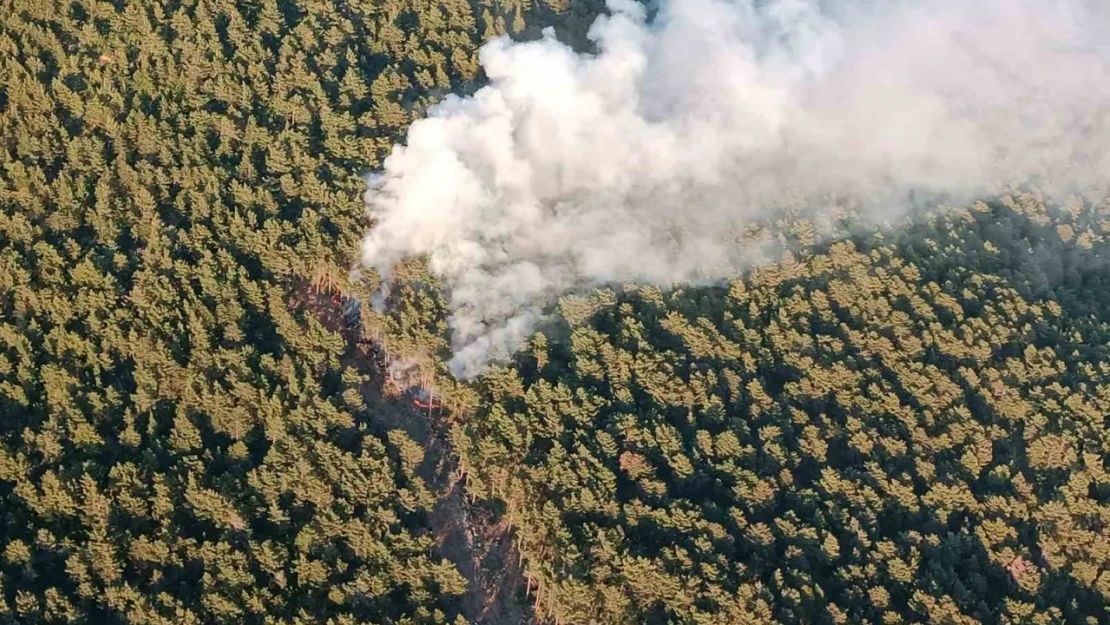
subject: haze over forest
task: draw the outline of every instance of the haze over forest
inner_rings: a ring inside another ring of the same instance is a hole
[[[839,0],[668,0],[660,3],[584,0],[5,0],[0,18],[0,624],[191,625],[658,625],[1110,624],[1110,85],[1110,7],[1094,0]]]
[[[941,195],[948,202],[967,202],[1035,178],[1048,191],[1076,191],[1076,186],[1101,183],[1110,165],[1110,45],[1106,40],[1110,11],[1100,3],[1035,0],[859,2],[681,0],[660,3],[649,22],[646,7],[633,1],[614,0],[587,32],[593,51],[577,53],[547,30],[540,41],[494,40],[478,56],[490,84],[468,98],[449,97],[414,124],[371,182],[367,197],[376,225],[363,242],[363,261],[388,281],[391,267],[403,257],[424,254],[449,291],[455,372],[469,377],[482,371],[492,353],[503,358],[521,346],[554,296],[575,288],[634,281],[662,285],[723,280],[781,251],[743,241],[744,230],[785,210],[808,212],[825,236],[847,202],[870,218],[887,222],[908,210],[910,193]]]

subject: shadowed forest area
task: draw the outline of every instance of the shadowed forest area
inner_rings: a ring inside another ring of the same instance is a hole
[[[2,0],[0,12],[0,623],[128,625],[405,625],[451,623],[1105,624],[1110,622],[1110,194],[1089,189],[1057,202],[1030,186],[960,208],[940,207],[884,231],[861,225],[845,208],[843,237],[822,238],[803,210],[749,228],[749,244],[775,243],[782,256],[723,285],[682,289],[624,285],[566,296],[523,353],[471,383],[448,375],[448,311],[441,288],[419,258],[400,264],[384,313],[365,305],[378,285],[350,273],[368,227],[361,174],[376,169],[410,122],[444,94],[470,92],[482,81],[476,55],[481,42],[505,33],[532,38],[547,24],[578,45],[601,3],[510,0],[195,0],[138,2]]]

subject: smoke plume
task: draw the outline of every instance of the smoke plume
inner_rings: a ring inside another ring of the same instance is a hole
[[[645,282],[663,285],[725,278],[757,259],[760,251],[741,244],[739,233],[784,194],[807,199],[840,192],[868,199],[880,210],[896,212],[898,193],[911,188],[966,196],[1032,177],[1087,182],[1108,174],[1110,138],[1110,13],[1099,0],[840,0],[665,0],[652,19],[634,0],[612,0],[588,32],[596,50],[578,54],[548,32],[538,41],[493,40],[479,54],[489,83],[470,97],[449,97],[416,122],[370,182],[366,197],[375,225],[363,243],[363,264],[376,269],[388,286],[391,267],[404,256],[423,255],[448,289],[457,375],[471,376],[520,345],[553,297],[573,288],[613,282]]]

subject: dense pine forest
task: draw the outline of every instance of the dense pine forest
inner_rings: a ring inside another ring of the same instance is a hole
[[[142,2],[12,0],[0,3],[0,573],[0,621],[16,623],[172,624],[251,623],[445,623],[458,619],[466,581],[435,548],[427,517],[436,497],[419,473],[424,450],[400,428],[377,420],[362,389],[373,385],[374,358],[344,326],[343,301],[360,293],[346,278],[366,222],[360,173],[375,167],[406,125],[438,94],[468,89],[478,77],[477,50],[483,39],[522,27],[524,17],[553,12],[553,7],[515,2],[146,1]]]
[[[842,240],[756,270],[723,288],[664,291],[654,288],[629,288],[562,300],[560,319],[512,366],[483,379],[481,407],[455,430],[470,488],[514,526],[539,615],[564,623],[1110,623],[1110,362],[1105,229],[1077,201],[1070,211],[1050,211],[1032,194],[947,212],[892,239]]]
[[[491,36],[533,37],[546,25],[581,45],[600,2],[545,0],[72,0],[2,0],[0,12],[0,623],[335,625],[474,623],[641,624],[1110,624],[1110,192],[1086,188],[1060,200],[1029,185],[959,207],[937,206],[880,231],[845,213],[838,236],[825,236],[802,209],[750,228],[749,237],[780,251],[773,261],[723,284],[679,289],[626,284],[565,296],[522,353],[470,383],[448,374],[448,313],[441,288],[417,257],[400,266],[385,309],[368,306],[376,276],[351,272],[367,229],[363,181],[428,106],[449,93],[469,93],[483,82],[476,51]]]

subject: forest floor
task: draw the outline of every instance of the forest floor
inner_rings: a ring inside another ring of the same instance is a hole
[[[506,523],[495,522],[493,513],[469,501],[450,456],[442,448],[429,453],[439,463],[433,485],[441,496],[431,515],[431,524],[434,529],[440,553],[453,562],[468,581],[468,595],[464,601],[464,613],[472,622],[491,625],[522,625],[535,622],[531,607],[519,597],[523,591],[524,576],[512,538],[512,533]],[[441,447],[444,443],[437,438],[434,447]]]
[[[419,474],[438,497],[429,517],[438,553],[452,562],[467,581],[469,590],[463,600],[463,613],[469,622],[481,625],[528,625],[537,622],[530,604],[523,597],[525,579],[510,527],[504,522],[498,522],[492,510],[468,499],[458,467],[447,440],[450,416],[440,408],[427,408],[415,402],[413,391],[375,383],[363,394],[374,415],[387,428],[400,428],[424,446],[425,457]],[[377,369],[383,375],[375,376],[375,382],[384,379],[385,367]]]
[[[369,379],[361,388],[363,398],[374,421],[372,425],[385,431],[401,429],[424,447],[426,455],[418,473],[437,496],[437,503],[429,515],[438,553],[452,562],[467,581],[468,589],[462,600],[462,612],[469,622],[481,625],[529,625],[537,622],[531,603],[525,599],[525,577],[510,526],[498,520],[493,510],[469,500],[447,439],[451,415],[433,402],[426,404],[416,399],[422,395],[416,387],[409,388],[405,379],[392,379],[387,356],[381,347],[360,338],[360,332],[349,325],[342,312],[343,300],[306,285],[291,307],[301,307],[312,312],[328,330],[341,334],[347,342],[347,349],[341,357],[342,366],[354,368]]]

